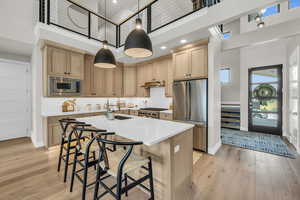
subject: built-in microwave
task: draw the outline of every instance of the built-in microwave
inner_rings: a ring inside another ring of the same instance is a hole
[[[80,96],[81,94],[81,80],[77,79],[68,78],[60,77],[49,77],[49,96]]]

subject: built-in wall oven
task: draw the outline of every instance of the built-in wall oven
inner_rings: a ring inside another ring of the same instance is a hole
[[[49,77],[49,96],[80,96],[81,94],[81,80],[77,79],[68,78],[60,77]]]

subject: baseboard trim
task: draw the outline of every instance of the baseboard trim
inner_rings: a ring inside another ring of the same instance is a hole
[[[31,138],[33,137],[30,137],[33,144],[35,148],[40,148],[46,146],[42,143],[44,142],[36,142]]]
[[[221,140],[218,140],[220,141],[213,146],[208,148],[208,154],[215,155],[219,149],[220,149],[222,145]]]
[[[240,130],[243,131],[248,131],[248,128],[242,127],[240,127]]]

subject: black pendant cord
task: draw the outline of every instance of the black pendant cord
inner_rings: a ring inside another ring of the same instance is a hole
[[[139,13],[140,9],[140,0],[138,0],[138,18],[140,18],[140,11]]]
[[[106,18],[106,16],[107,12],[106,14],[107,5],[106,7],[107,0],[105,0],[105,20]],[[107,29],[106,24],[106,20],[105,21],[105,42],[106,40],[106,36],[107,38],[106,33],[106,27]]]

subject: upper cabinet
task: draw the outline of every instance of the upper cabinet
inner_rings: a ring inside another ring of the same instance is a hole
[[[85,67],[84,69],[85,75],[83,83],[83,94],[84,96],[107,97],[119,97],[123,96],[123,65],[118,63],[118,67],[113,69],[107,69],[99,68],[94,66],[94,56],[89,55],[85,55]]]
[[[80,53],[72,52],[69,53],[70,57],[69,60],[70,62],[68,72],[70,74],[68,74],[70,78],[84,79],[84,55]]]
[[[208,64],[208,60],[207,45],[204,45],[181,51],[173,54],[173,76],[175,80],[187,79],[202,78],[207,78],[208,74],[207,75]]]
[[[84,79],[84,55],[80,53],[75,52],[60,48],[51,46],[48,46],[45,48],[47,52],[47,75],[56,76],[62,76],[68,78]]]
[[[200,78],[207,77],[208,75],[208,51],[207,46],[199,46],[201,47],[197,47],[190,50],[190,77],[193,78]]]
[[[149,76],[149,71],[153,70],[152,69],[150,70],[151,65],[143,64],[144,63],[141,63],[137,64],[137,97],[146,97],[150,96],[150,92],[149,90],[144,88],[143,85],[144,87],[145,82],[149,82],[152,78],[152,71],[150,75]]]
[[[123,93],[124,97],[135,97],[137,94],[137,69],[136,65],[125,65],[123,71],[124,69],[123,76]]]

